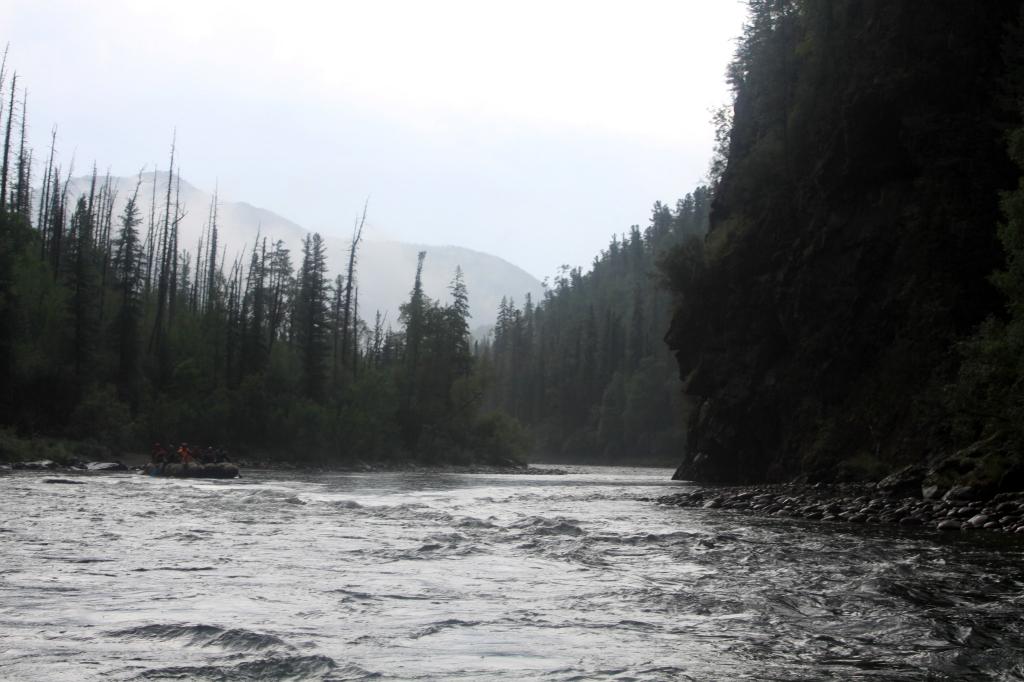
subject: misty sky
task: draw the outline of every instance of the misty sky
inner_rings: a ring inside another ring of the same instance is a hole
[[[175,127],[183,177],[208,190],[218,181],[224,198],[252,202],[320,232],[345,235],[369,195],[371,235],[427,243],[451,243],[501,255],[539,277],[552,275],[561,263],[587,266],[612,235],[635,223],[646,224],[654,200],[673,201],[693,188],[705,174],[712,145],[710,109],[729,101],[723,75],[743,23],[743,3],[736,0],[667,0],[663,2],[444,2],[230,2],[175,0],[169,2],[0,0],[0,42],[10,42],[9,67],[16,68],[29,90],[28,113],[37,159],[45,153],[51,125],[59,125],[58,152],[65,165],[73,153],[83,173],[93,162],[117,175],[133,174],[142,166],[163,168]]]

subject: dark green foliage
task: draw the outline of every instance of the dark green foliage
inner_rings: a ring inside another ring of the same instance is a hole
[[[156,440],[220,444],[243,454],[326,464],[389,461],[516,463],[529,446],[517,424],[503,415],[480,414],[484,383],[470,352],[468,294],[460,270],[454,274],[448,306],[425,297],[421,281],[422,254],[410,300],[403,308],[402,331],[386,329],[379,313],[372,332],[359,318],[355,254],[363,220],[357,224],[345,278],[328,282],[325,243],[317,233],[306,238],[297,272],[283,243],[259,238],[244,258],[225,264],[218,237],[216,196],[201,240],[193,253],[179,249],[177,227],[185,210],[178,200],[175,174],[154,174],[152,196],[164,198],[161,216],[155,206],[143,238],[137,200],[143,177],[115,220],[109,183],[94,178],[87,195],[67,197],[68,178],[49,160],[35,216],[24,198],[30,163],[23,147],[15,164],[0,165],[9,200],[0,210],[0,425],[13,428],[21,437],[53,436],[91,443],[94,451],[145,449]],[[45,451],[67,459],[70,451],[62,444],[35,447],[0,430],[0,457],[9,458]],[[0,130],[13,129],[9,110]],[[17,166],[17,178],[8,184],[8,169]]]
[[[977,334],[960,345],[965,359],[956,384],[952,387],[951,396],[959,437],[965,441],[982,440],[993,441],[1018,454],[1024,452],[1024,175],[1019,179],[1017,188],[1004,194],[1001,203],[1004,219],[999,226],[998,235],[1006,254],[1006,265],[992,276],[993,281],[1006,299],[1005,317],[992,317],[983,324]],[[1024,172],[1024,128],[1019,128],[1010,135],[1010,156]],[[1020,88],[1020,102],[1024,107],[1024,88]],[[1024,48],[1018,45],[1016,49],[1024,53]]]
[[[70,257],[64,261],[67,267],[64,276],[67,286],[71,293],[71,313],[73,333],[70,339],[75,377],[80,386],[87,384],[94,366],[94,356],[97,350],[97,337],[99,330],[99,311],[98,307],[99,289],[97,262],[98,256],[94,241],[94,215],[84,196],[79,198],[75,211],[71,215],[69,236],[71,248]]]
[[[942,388],[957,376],[959,360],[952,347],[999,305],[987,276],[1001,261],[994,228],[999,216],[998,196],[1015,174],[1004,153],[1003,135],[1019,118],[1019,109],[1006,106],[1003,88],[1007,71],[1000,47],[1020,2],[989,2],[982,11],[971,3],[946,1],[922,4],[909,0],[758,0],[750,2],[750,19],[730,73],[735,99],[725,164],[716,185],[710,232],[703,249],[690,244],[666,259],[665,273],[679,302],[668,336],[693,407],[686,458],[678,476],[724,481],[874,475],[878,467],[917,461],[951,446],[951,416],[942,405]]]
[[[484,391],[484,377],[474,374],[469,342],[469,316],[468,293],[458,268],[450,285],[451,301],[447,306],[430,299],[423,293],[421,275],[426,252],[421,252],[409,301],[401,307],[401,320],[405,326],[405,339],[400,382],[402,397],[398,415],[401,438],[405,446],[421,461],[435,463],[455,456],[464,458],[475,452],[486,452],[489,458],[508,459],[513,451],[521,458],[521,441],[518,437],[499,447],[487,437],[493,417],[480,417],[479,410]],[[400,341],[392,339],[392,344],[401,345]]]
[[[122,213],[120,233],[115,242],[116,248],[114,260],[115,286],[121,296],[115,324],[114,340],[118,350],[118,367],[117,380],[120,396],[136,407],[141,397],[140,374],[140,331],[143,312],[142,287],[143,283],[142,260],[142,251],[137,227],[140,223],[137,206],[138,184],[134,193],[128,200]]]
[[[122,449],[130,446],[139,439],[132,432],[133,424],[129,406],[119,399],[117,390],[113,386],[94,384],[84,394],[71,415],[68,426],[68,435],[78,439],[94,439],[111,448]]]
[[[26,290],[32,286],[34,277],[40,274],[41,268],[29,268],[31,272],[23,272],[25,255],[34,243],[32,230],[22,217],[6,213],[0,213],[0,412],[10,414],[16,399],[14,389],[17,364],[15,347],[19,342],[19,333],[24,324],[20,301]],[[44,296],[39,295],[40,312],[46,302]]]
[[[661,342],[671,311],[671,299],[657,275],[657,264],[665,258],[678,257],[673,247],[692,240],[698,244],[706,229],[711,195],[703,186],[678,202],[675,211],[657,202],[646,230],[633,225],[627,235],[614,238],[606,251],[595,259],[591,273],[565,267],[537,306],[527,297],[522,309],[506,299],[499,308],[493,339],[480,347],[479,354],[488,363],[496,379],[488,395],[488,404],[505,411],[529,426],[542,457],[563,460],[638,463],[669,463],[677,458],[684,422],[678,382],[670,354]]]
[[[303,260],[298,276],[297,299],[293,324],[293,339],[301,356],[301,370],[304,392],[309,399],[316,401],[325,399],[328,317],[328,286],[326,276],[326,256],[322,239],[318,233],[306,237],[303,246]]]

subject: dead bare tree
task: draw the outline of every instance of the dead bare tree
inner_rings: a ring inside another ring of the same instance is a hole
[[[41,235],[41,259],[45,261],[50,237],[49,212],[50,208],[50,194],[53,177],[53,161],[57,128],[53,126],[51,133],[51,144],[50,151],[40,195],[40,200],[38,218],[38,223]]]
[[[12,130],[17,79],[17,71],[12,75],[10,99],[7,114],[7,122],[5,128],[4,142],[2,154],[2,165],[0,165],[0,212],[6,210],[7,190],[9,167],[10,141]]]
[[[151,350],[161,348],[163,344],[165,314],[167,302],[167,295],[169,284],[169,259],[168,254],[171,225],[171,207],[172,185],[176,139],[176,133],[172,138],[165,204],[165,212],[164,221],[159,240],[160,268],[157,290],[157,308],[149,345]]]
[[[361,218],[356,223],[350,244],[343,309],[341,355],[343,363],[347,363],[350,333],[350,324],[352,308],[352,298],[358,247],[361,241],[367,213],[368,203],[367,198]]]

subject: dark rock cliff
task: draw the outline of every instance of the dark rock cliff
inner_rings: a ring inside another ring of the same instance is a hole
[[[1006,156],[1005,131],[1018,122],[1004,95],[1004,53],[1008,24],[1018,16],[1020,3],[893,0],[756,3],[732,73],[736,97],[727,165],[717,187],[703,262],[695,264],[666,338],[676,357],[692,405],[687,456],[676,477],[717,482],[746,482],[766,480],[870,478],[901,463],[923,460],[945,447],[947,426],[940,407],[942,387],[954,377],[959,361],[953,345],[998,306],[999,300],[987,277],[1003,258],[994,232],[999,219],[999,191],[1013,185],[1017,172]]]

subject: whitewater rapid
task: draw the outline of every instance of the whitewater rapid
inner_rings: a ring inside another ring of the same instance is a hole
[[[256,679],[465,679],[621,680],[1024,679],[1024,546],[1017,538],[947,537],[919,529],[856,527],[734,515],[725,511],[660,507],[652,499],[683,488],[664,469],[574,468],[566,475],[498,475],[387,473],[308,475],[256,471],[233,481],[166,480],[129,473],[79,476],[15,472],[0,476],[0,678],[13,680]]]

